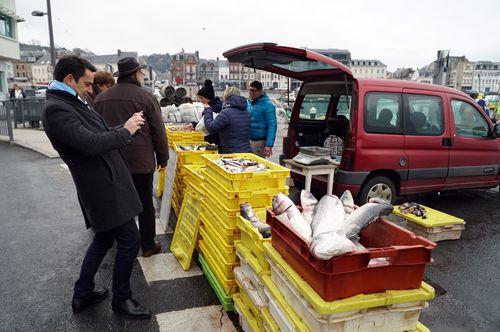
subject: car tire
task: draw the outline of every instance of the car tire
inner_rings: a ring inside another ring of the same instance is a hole
[[[396,196],[396,187],[391,179],[387,177],[383,176],[376,176],[369,179],[363,186],[360,191],[358,195],[358,203],[361,205],[366,203],[372,197],[379,197],[384,199],[388,201],[392,204],[394,203]]]

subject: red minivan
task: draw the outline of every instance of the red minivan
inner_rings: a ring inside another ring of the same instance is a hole
[[[309,50],[282,46],[272,43],[247,44],[230,50],[223,54],[231,62],[238,62],[250,67],[290,77],[302,81],[301,87],[293,107],[287,136],[283,140],[283,155],[279,158],[293,158],[302,146],[323,146],[325,139],[333,135],[340,137],[344,142],[340,165],[335,177],[333,192],[339,195],[348,188],[361,204],[373,197],[380,197],[392,202],[398,195],[466,188],[489,188],[498,186],[500,178],[500,127],[494,124],[469,96],[457,90],[437,85],[423,84],[408,81],[355,78],[349,68],[335,60]],[[316,177],[312,184],[326,191],[326,178]],[[293,174],[294,181],[303,182],[303,177]]]

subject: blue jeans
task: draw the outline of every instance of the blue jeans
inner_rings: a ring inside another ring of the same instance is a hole
[[[74,298],[85,298],[95,289],[94,278],[101,263],[107,252],[113,245],[115,240],[117,243],[117,249],[114,266],[113,277],[113,302],[117,303],[125,301],[132,296],[130,285],[130,278],[134,262],[140,247],[140,236],[134,219],[118,227],[105,231],[96,233],[93,240],[88,249],[82,264],[80,275],[74,287]]]

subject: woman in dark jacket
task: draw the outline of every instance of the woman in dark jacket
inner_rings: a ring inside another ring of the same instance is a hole
[[[243,153],[252,151],[250,144],[250,115],[247,109],[247,102],[245,98],[240,96],[240,91],[234,87],[229,87],[224,93],[224,103],[221,111],[214,120],[213,115],[213,109],[207,104],[203,113],[205,126],[210,133],[218,133],[220,138],[220,149],[221,153]]]
[[[217,114],[221,112],[223,104],[221,99],[215,96],[215,94],[211,80],[206,80],[204,87],[199,90],[197,94],[198,100],[205,105],[209,105],[212,110],[212,112]],[[218,133],[212,133],[204,137],[204,140],[209,143],[215,144],[220,147],[220,139]],[[196,128],[197,124],[196,122],[192,122],[193,128]]]

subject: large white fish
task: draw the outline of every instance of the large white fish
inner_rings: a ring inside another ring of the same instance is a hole
[[[318,203],[318,200],[309,192],[305,190],[302,190],[301,193],[300,197],[302,210],[302,216],[303,214],[305,220],[310,224],[311,224],[313,218],[314,212],[315,209]]]
[[[350,214],[348,215],[342,228],[348,238],[356,237],[360,231],[371,223],[377,220],[381,216],[389,215],[393,211],[393,206],[390,204],[385,202],[377,203],[368,202],[356,209]]]
[[[356,207],[353,197],[350,191],[346,189],[340,198],[341,201],[344,207],[344,210],[346,214],[350,214]]]
[[[272,202],[273,210],[276,216],[276,218],[284,223],[289,227],[290,227],[305,239],[309,243],[311,239],[311,228],[308,222],[304,218],[298,209],[288,196],[282,193],[278,193],[280,194],[273,196]]]
[[[320,200],[316,208],[314,216],[311,225],[313,237],[323,233],[335,232],[342,229],[344,224],[346,215],[342,203],[338,197],[334,195],[324,195]]]
[[[335,232],[328,232],[319,234],[313,237],[310,247],[310,251],[317,259],[327,260],[340,255],[354,251],[356,247],[354,243],[344,236],[342,232],[339,233]]]

